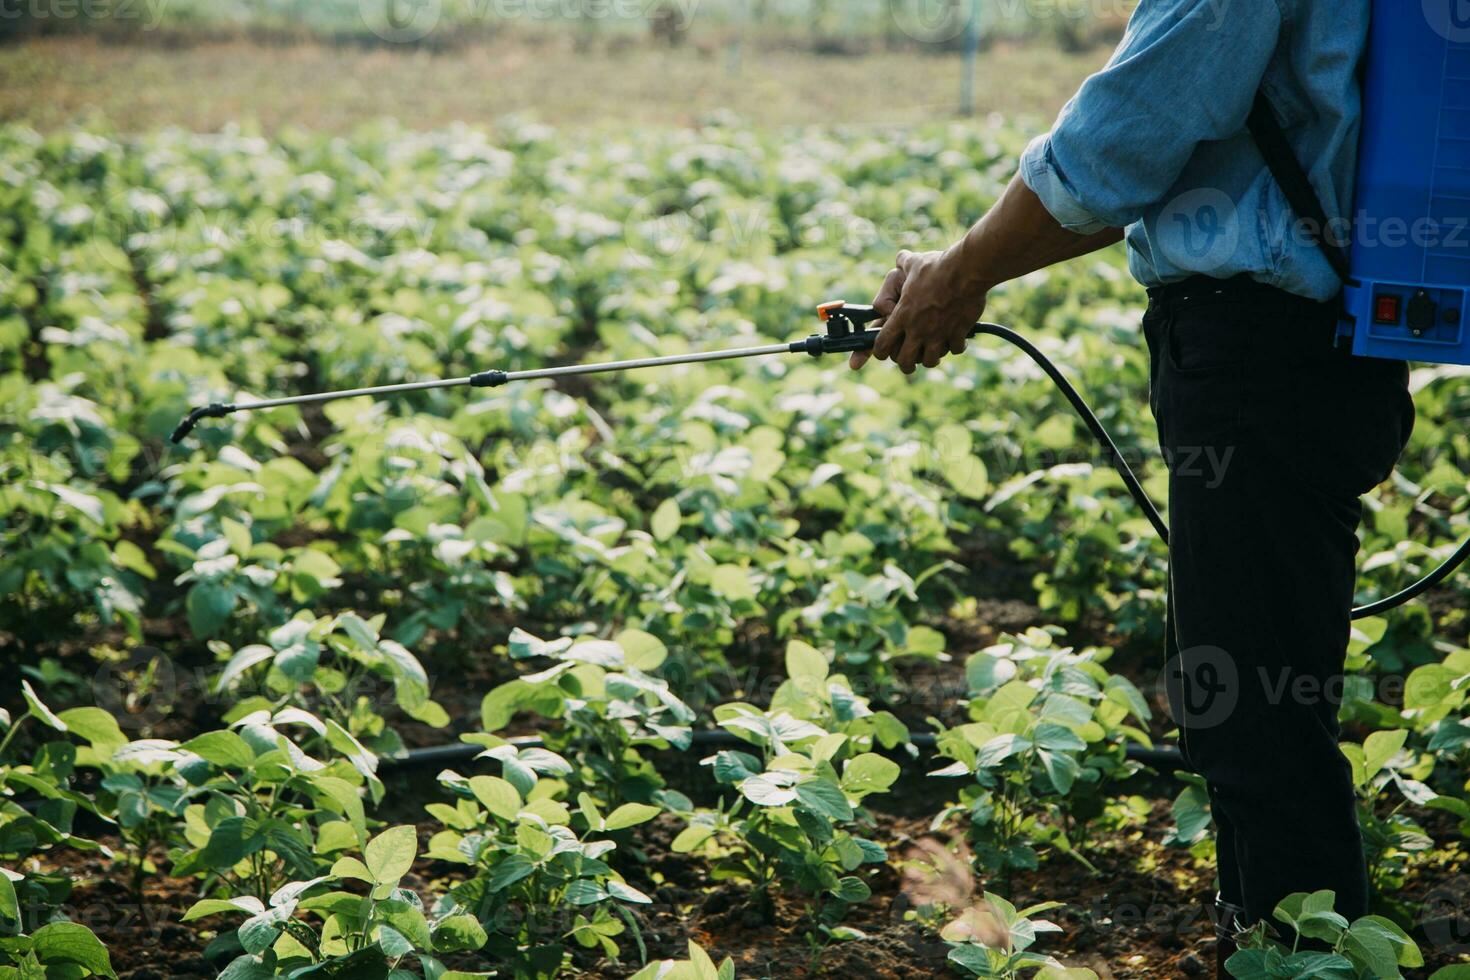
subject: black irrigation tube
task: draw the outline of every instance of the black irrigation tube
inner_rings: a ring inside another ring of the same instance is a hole
[[[386,769],[399,769],[464,762],[472,759],[484,750],[482,746],[468,743],[454,743],[408,750],[404,756],[381,758],[380,765]],[[1170,771],[1185,769],[1185,765],[1179,749],[1171,744],[1153,748],[1130,743],[1126,748],[1127,759]],[[692,733],[692,746],[711,749],[749,747],[750,743],[728,732],[716,730],[703,730]],[[931,733],[913,733],[909,740],[919,752],[928,753],[935,751],[935,736]],[[519,748],[543,748],[543,740],[534,736],[518,736],[506,740]],[[902,757],[900,752],[890,753]]]

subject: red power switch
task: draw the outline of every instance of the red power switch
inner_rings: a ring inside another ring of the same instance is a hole
[[[1401,298],[1396,295],[1383,294],[1376,297],[1374,308],[1374,323],[1388,325],[1395,325],[1400,322],[1401,304]]]

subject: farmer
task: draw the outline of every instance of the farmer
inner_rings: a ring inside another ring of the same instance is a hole
[[[1331,888],[1339,912],[1351,919],[1367,913],[1367,881],[1348,762],[1338,748],[1337,713],[1354,590],[1360,496],[1389,476],[1414,419],[1405,363],[1353,357],[1333,345],[1341,283],[1322,249],[1288,205],[1245,126],[1258,90],[1265,93],[1330,220],[1349,213],[1361,108],[1358,78],[1368,19],[1369,0],[1142,0],[1108,66],[1085,82],[1047,134],[1032,141],[998,203],[959,241],[942,252],[901,253],[873,303],[886,317],[871,357],[895,361],[906,374],[962,350],[992,286],[1126,239],[1131,272],[1149,291],[1143,327],[1151,357],[1150,400],[1169,477],[1171,536],[1167,623],[1171,711],[1188,765],[1207,780],[1217,834],[1218,908],[1228,926],[1266,920],[1288,893]],[[1226,929],[1217,952],[1221,962],[1233,949]],[[856,353],[851,367],[860,369],[871,355]]]

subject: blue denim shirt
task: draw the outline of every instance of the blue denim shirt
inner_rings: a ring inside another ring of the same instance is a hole
[[[1021,158],[1020,176],[1062,225],[1083,233],[1126,226],[1131,272],[1143,285],[1154,286],[1200,273],[1223,278],[1242,273],[1302,296],[1324,301],[1339,293],[1340,282],[1320,250],[1293,226],[1296,219],[1244,126],[1257,90],[1264,88],[1330,219],[1350,217],[1360,115],[1358,67],[1366,42],[1370,0],[1141,0],[1119,47],[1103,70],[1089,78],[1062,110],[1050,134],[1034,139]]]

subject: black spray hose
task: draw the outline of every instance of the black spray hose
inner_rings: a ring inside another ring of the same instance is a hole
[[[1042,369],[1061,392],[1084,422],[1096,441],[1105,451],[1130,493],[1143,510],[1154,528],[1167,546],[1170,532],[1162,515],[1145,490],[1108,432],[1082,396],[1053,362],[1025,337],[1010,328],[990,323],[979,323],[971,334],[995,336],[1023,351]]]
[[[1168,528],[1160,512],[1149,497],[1111,437],[1083,398],[1051,360],[1023,336],[1006,327],[988,323],[979,323],[971,334],[996,336],[1023,351],[1044,371],[1086,424],[1096,441],[1104,448],[1131,495],[1143,510],[1166,545],[1169,539]],[[1470,557],[1470,538],[1466,538],[1448,558],[1424,577],[1397,593],[1351,610],[1351,618],[1355,620],[1378,615],[1407,603],[1444,581]]]

